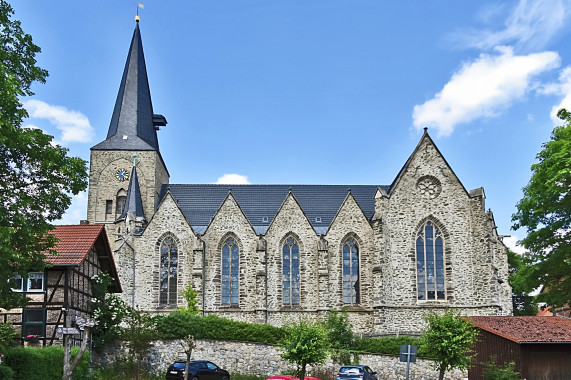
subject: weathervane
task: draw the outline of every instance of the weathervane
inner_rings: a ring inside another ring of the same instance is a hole
[[[144,9],[144,4],[143,4],[139,2],[137,4],[137,9],[136,14],[135,21],[138,22],[140,21],[139,12],[139,8]]]

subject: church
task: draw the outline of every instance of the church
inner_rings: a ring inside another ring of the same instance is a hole
[[[484,188],[466,190],[426,130],[412,153],[392,182],[384,185],[259,185],[169,184],[169,172],[159,149],[157,131],[168,124],[165,117],[154,113],[150,93],[139,25],[137,20],[106,139],[91,148],[87,219],[84,223],[106,225],[125,301],[135,308],[153,313],[168,313],[186,304],[181,291],[190,284],[197,291],[201,311],[243,321],[280,325],[303,317],[314,318],[325,316],[330,309],[346,309],[356,332],[369,335],[419,334],[423,327],[422,317],[429,311],[442,311],[448,308],[470,316],[512,315],[511,289],[508,283],[507,249],[498,236],[492,212],[486,210]]]

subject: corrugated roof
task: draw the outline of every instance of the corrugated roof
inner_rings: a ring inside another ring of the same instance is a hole
[[[63,225],[55,226],[55,230],[51,233],[59,240],[56,247],[57,255],[46,255],[46,260],[54,265],[78,265],[82,263],[104,229],[103,225],[94,225]]]
[[[478,317],[469,317],[468,319],[479,328],[518,343],[571,343],[571,320],[559,317],[525,317],[503,316],[495,316],[485,317],[482,316]]]
[[[191,226],[197,231],[208,226],[229,192],[229,189],[244,213],[256,231],[264,232],[273,220],[291,189],[293,194],[316,231],[325,231],[330,225],[346,197],[349,189],[366,216],[370,221],[374,214],[374,198],[378,187],[387,191],[389,186],[371,185],[227,185],[205,184],[171,184],[162,186],[159,202],[164,198],[168,189]]]

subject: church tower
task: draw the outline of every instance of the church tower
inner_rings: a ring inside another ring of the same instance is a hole
[[[154,114],[151,98],[138,20],[137,20],[112,116],[106,139],[91,148],[90,170],[87,219],[91,223],[106,224],[108,233],[112,240],[119,232],[124,223],[118,223],[115,227],[115,222],[126,218],[126,205],[133,201],[131,197],[135,195],[138,200],[134,203],[137,213],[148,218],[152,217],[159,194],[161,186],[169,182],[169,174],[160,152],[157,136],[158,128],[167,124],[165,116]],[[129,189],[134,183],[138,189]],[[136,168],[133,162],[134,154],[136,158]],[[135,181],[130,180],[135,176]]]

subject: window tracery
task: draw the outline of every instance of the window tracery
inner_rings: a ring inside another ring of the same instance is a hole
[[[292,237],[288,237],[283,245],[282,254],[282,285],[283,304],[292,306],[300,304],[300,279],[299,264],[300,260],[299,251],[299,243]]]
[[[416,244],[417,285],[417,294],[418,300],[445,300],[445,282],[444,259],[444,242],[443,237],[438,227],[432,221],[426,221],[417,233]]]
[[[177,306],[177,285],[178,263],[178,248],[172,236],[166,236],[163,240],[160,246],[160,297],[159,304],[165,306]]]
[[[351,237],[346,240],[343,246],[343,266],[342,270],[343,286],[343,304],[356,305],[360,304],[360,284],[359,261],[359,250],[358,245],[354,238]]]

